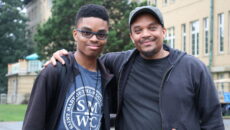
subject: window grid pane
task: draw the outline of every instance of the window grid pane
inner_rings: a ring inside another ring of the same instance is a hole
[[[199,22],[197,21],[191,23],[191,27],[192,33],[191,31],[192,39],[191,38],[192,45],[192,55],[196,55],[195,56],[199,55]]]
[[[169,28],[167,30],[166,39],[167,43],[171,48],[175,48],[175,31],[174,27]]]
[[[182,50],[185,51],[186,51],[186,25],[184,23],[182,26]]]

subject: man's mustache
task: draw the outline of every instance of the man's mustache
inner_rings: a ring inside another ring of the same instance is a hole
[[[145,37],[147,38],[142,38],[140,41],[140,43],[148,42],[152,42],[156,40],[155,39],[154,37]]]

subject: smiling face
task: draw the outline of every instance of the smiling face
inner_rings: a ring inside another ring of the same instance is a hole
[[[162,27],[162,26],[154,16],[153,18],[153,15],[146,13],[138,16],[137,17],[132,23],[131,26],[131,30],[130,37],[134,43],[135,45],[135,46],[140,53],[143,58],[148,59],[157,59],[164,55],[163,44],[164,36],[165,38],[166,29]]]
[[[107,41],[107,39],[102,40],[97,38],[96,35],[93,35],[93,36],[89,38],[83,36],[85,35],[81,32],[79,31],[93,32],[101,33],[103,34],[108,33],[108,22],[102,19],[95,17],[84,17],[80,19],[79,20],[76,28],[80,31],[74,30],[73,32],[73,36],[77,44],[77,53],[82,56],[90,57],[94,58],[96,57],[102,52],[103,48]]]

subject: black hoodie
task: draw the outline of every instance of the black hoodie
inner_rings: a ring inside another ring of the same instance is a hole
[[[169,59],[171,65],[167,69],[161,82],[160,91],[160,99],[159,104],[160,110],[160,114],[162,118],[162,130],[172,130],[172,128],[176,128],[178,130],[224,130],[223,120],[222,118],[220,105],[213,81],[209,72],[205,65],[199,60],[193,56],[189,55],[185,53],[168,47],[169,46],[164,45],[164,49],[170,52]],[[139,55],[138,50],[134,49],[133,50],[111,53],[107,54],[102,57],[102,60],[107,68],[115,75],[118,86],[118,95],[117,120],[122,116],[122,110],[124,90],[125,89],[128,77],[136,56]],[[120,125],[116,125],[116,129],[120,129],[117,127]]]
[[[45,130],[43,129],[52,130],[57,126],[58,119],[61,114],[62,107],[63,107],[67,91],[70,86],[73,82],[75,77],[80,73],[74,66],[75,59],[73,54],[71,54],[67,57],[63,57],[65,61],[65,65],[58,63],[56,67],[50,65],[43,70],[41,72],[38,76],[34,84],[25,117],[23,124],[23,130]],[[102,64],[98,61],[101,74],[102,83],[103,105],[103,115],[101,125],[101,129],[106,130],[110,130],[110,122],[109,113],[113,113],[109,107],[111,98],[115,94],[112,89],[112,84],[113,85],[112,81],[113,76],[106,72],[106,70]]]

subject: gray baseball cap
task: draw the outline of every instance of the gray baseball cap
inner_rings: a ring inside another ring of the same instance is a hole
[[[157,18],[160,24],[164,27],[164,23],[162,14],[159,9],[159,8],[151,6],[140,6],[142,7],[137,7],[133,10],[130,12],[129,19],[129,25],[131,28],[131,24],[136,16],[141,13],[148,13],[152,14],[155,18]]]

